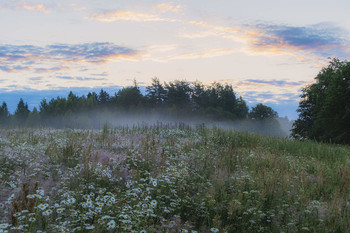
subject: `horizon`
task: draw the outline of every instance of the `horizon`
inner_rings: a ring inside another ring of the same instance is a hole
[[[44,99],[49,101],[53,98],[57,98],[58,97],[63,98],[67,98],[68,94],[72,91],[72,93],[79,97],[83,96],[87,96],[88,92],[94,92],[98,94],[102,89],[112,96],[124,87],[114,86],[115,87],[102,88],[98,87],[92,88],[78,88],[74,90],[65,89],[51,90],[44,90],[38,91],[34,90],[22,91],[15,91],[9,92],[5,94],[0,93],[0,101],[6,102],[8,109],[11,114],[14,114],[18,103],[21,98],[23,99],[24,103],[28,104],[29,109],[31,112],[35,106],[39,111],[40,102]],[[277,112],[279,117],[283,118],[286,117],[292,121],[297,119],[297,113],[294,109],[287,108],[283,108],[283,105],[265,104],[270,107]],[[248,101],[242,96],[250,110],[254,107],[261,102]],[[146,95],[146,86],[138,86],[142,95]]]
[[[182,80],[192,82],[197,80],[207,85],[215,81],[232,85],[236,94],[246,100],[249,107],[262,103],[273,108],[282,117],[286,116],[292,120],[297,119],[297,109],[302,88],[312,83],[320,70],[328,64],[330,56],[345,60],[350,57],[350,27],[347,10],[350,6],[350,2],[339,0],[335,2],[310,0],[304,1],[282,2],[275,0],[261,2],[256,0],[238,3],[227,0],[213,1],[203,0],[186,1],[182,0],[170,1],[148,0],[115,1],[107,0],[100,2],[76,0],[65,0],[58,2],[50,0],[15,0],[0,3],[0,33],[0,102],[5,101],[12,113],[21,97],[31,108],[38,107],[38,99],[64,97],[71,91],[79,96],[87,94],[88,90],[110,89],[113,94],[115,88],[130,86],[133,79],[137,80],[140,87],[150,85],[152,77],[157,77],[163,82]]]

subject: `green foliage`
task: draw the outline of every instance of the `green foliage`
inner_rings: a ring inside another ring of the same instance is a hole
[[[139,105],[143,100],[143,96],[137,86],[132,86],[134,87],[126,87],[121,89],[117,94],[117,105],[127,110],[131,108],[130,107]]]
[[[7,105],[4,101],[0,107],[0,125],[5,125],[7,122],[10,115],[8,110]]]
[[[322,69],[315,79],[315,83],[304,88],[301,96],[302,100],[300,101],[298,110],[299,114],[299,118],[294,123],[292,134],[295,138],[304,139],[313,139],[325,142],[350,144],[350,69],[350,63],[340,61],[337,59],[332,59],[327,67]]]
[[[189,120],[206,120],[225,121],[246,120],[248,116],[248,106],[242,97],[237,97],[232,86],[227,84],[223,85],[215,82],[212,85],[206,86],[199,82],[189,82],[176,80],[172,82],[162,84],[157,78],[153,78],[151,86],[146,87],[146,94],[144,96],[134,80],[134,86],[124,87],[112,96],[102,89],[98,94],[94,92],[90,92],[86,95],[78,96],[71,92],[65,97],[59,97],[48,100],[44,99],[40,102],[39,111],[37,109],[29,114],[28,106],[21,100],[14,116],[9,115],[5,102],[0,109],[0,124],[5,124],[5,120],[14,124],[24,126],[36,126],[40,125],[44,126],[63,127],[94,128],[98,128],[102,127],[104,121],[128,115],[139,116],[161,117],[178,120],[184,119]],[[266,107],[270,112],[271,116],[275,113],[271,108]]]
[[[148,100],[148,102],[149,106],[154,107],[162,107],[167,98],[167,92],[163,86],[160,82],[158,78],[154,78],[153,77],[151,86],[146,87],[146,93],[147,91],[146,97]]]
[[[261,104],[258,104],[254,107],[252,109],[248,114],[250,119],[259,121],[264,120],[277,118],[278,116],[277,112],[272,109],[272,108],[260,103]]]
[[[24,125],[30,112],[28,108],[27,102],[26,104],[25,104],[22,98],[21,98],[17,106],[17,108],[14,115],[15,117],[16,123],[19,125]]]
[[[350,172],[349,165],[350,147],[317,143],[313,141],[300,141],[254,135],[242,132],[202,127],[195,129],[183,125],[173,126],[135,126],[131,128],[110,129],[106,124],[103,130],[5,129],[0,129],[0,216],[1,230],[8,232],[186,232],[349,232],[350,226],[348,199],[350,193],[348,176]]]

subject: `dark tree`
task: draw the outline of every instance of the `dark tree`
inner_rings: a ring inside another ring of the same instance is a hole
[[[3,102],[1,106],[0,107],[0,125],[2,125],[6,124],[10,115],[8,110],[6,102]]]
[[[255,120],[264,120],[277,118],[278,116],[277,112],[272,109],[272,108],[260,103],[253,107],[252,109],[249,113],[248,115],[250,119]]]
[[[249,108],[248,107],[246,103],[240,95],[240,98],[236,100],[236,104],[235,109],[234,111],[236,115],[239,119],[243,119],[247,117],[248,115]]]
[[[21,98],[17,106],[17,108],[14,115],[16,120],[19,125],[23,125],[27,119],[28,116],[30,112],[28,108],[27,102],[26,104],[25,104],[22,98]]]
[[[327,68],[323,68],[315,78],[315,83],[304,88],[301,96],[302,100],[300,101],[298,110],[299,114],[299,118],[295,122],[293,126],[292,135],[293,137],[301,139],[314,139],[319,141],[328,142],[350,144],[350,63],[345,61],[340,61],[337,59],[332,59]]]
[[[99,104],[102,105],[107,105],[105,104],[109,103],[110,99],[110,97],[108,93],[102,89],[101,89],[100,93],[98,97]]]
[[[185,109],[189,107],[190,105],[191,90],[189,82],[176,80],[176,81],[167,83],[165,88],[167,91],[167,103],[169,107],[177,106],[175,107],[178,109]]]
[[[158,78],[153,78],[152,81],[152,85],[147,87],[146,88],[146,97],[148,102],[150,106],[155,107],[161,107],[164,103],[166,101],[167,93],[163,86],[160,82]]]
[[[135,85],[132,87],[126,87],[121,90],[118,91],[116,99],[117,105],[120,106],[125,109],[130,109],[133,105],[133,107],[137,106],[143,102],[143,96],[140,91],[138,87]]]

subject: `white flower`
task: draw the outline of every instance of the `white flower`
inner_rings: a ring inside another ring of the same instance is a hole
[[[72,197],[68,198],[67,202],[70,204],[72,204],[76,202],[76,199]]]
[[[111,221],[107,223],[108,228],[106,229],[114,229],[116,224],[114,220],[111,220]]]
[[[39,196],[43,196],[44,194],[44,190],[43,189],[40,189],[36,190],[36,192]]]
[[[0,224],[0,229],[4,229],[10,226],[8,225],[10,224],[5,223],[1,223],[3,224]]]
[[[211,228],[210,231],[213,232],[218,232],[220,230],[216,228]]]
[[[32,199],[35,198],[35,195],[29,194],[26,196],[28,199]]]
[[[39,209],[44,210],[48,207],[48,204],[40,204],[38,207]]]
[[[53,212],[51,210],[47,210],[42,213],[44,216],[47,216],[51,214]]]
[[[94,229],[94,226],[92,225],[86,225],[85,228],[89,230],[92,229]]]
[[[14,226],[10,229],[15,230],[19,230],[23,229],[23,226],[21,225],[17,226]]]
[[[155,207],[157,205],[157,201],[156,200],[152,200],[151,203],[152,207]]]
[[[147,231],[145,230],[141,230],[140,233],[147,233]]]

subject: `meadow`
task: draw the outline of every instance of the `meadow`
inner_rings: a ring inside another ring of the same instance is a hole
[[[0,129],[0,232],[271,232],[350,232],[350,204],[349,200],[350,148],[346,146],[329,145],[308,141],[302,142],[216,128],[194,127],[183,125],[139,125],[132,127],[111,128],[106,123],[102,130],[83,130],[42,128]]]

